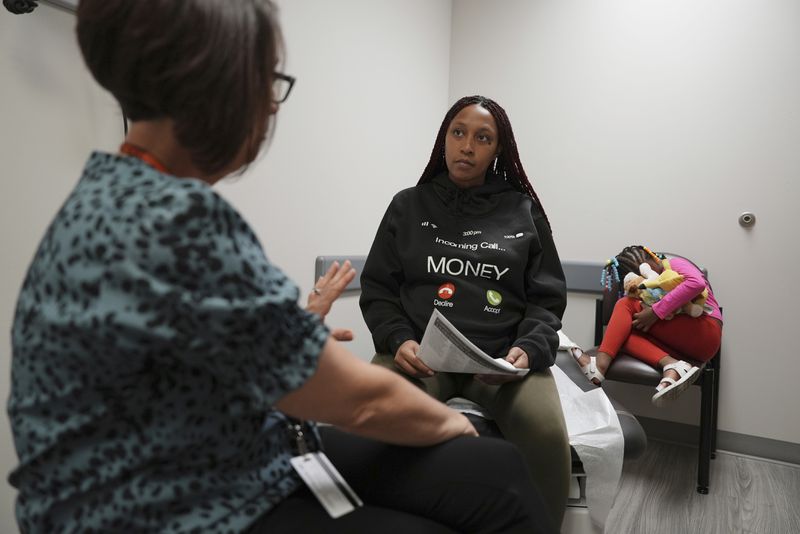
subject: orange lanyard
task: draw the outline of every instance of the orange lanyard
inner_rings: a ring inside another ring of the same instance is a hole
[[[166,166],[150,153],[146,150],[138,146],[132,144],[128,142],[124,142],[118,150],[123,154],[138,158],[161,173],[170,174],[170,173]]]

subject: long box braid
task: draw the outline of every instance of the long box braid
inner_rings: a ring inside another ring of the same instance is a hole
[[[486,97],[478,95],[474,95],[461,98],[452,106],[443,119],[428,163],[419,180],[418,185],[431,181],[436,176],[447,171],[444,155],[445,139],[449,126],[455,116],[465,107],[477,104],[490,112],[496,122],[498,128],[499,144],[503,148],[493,163],[492,172],[501,177],[516,190],[532,198],[541,209],[549,228],[552,233],[552,228],[543,207],[526,174],[521,163],[512,127],[506,111],[494,101]]]

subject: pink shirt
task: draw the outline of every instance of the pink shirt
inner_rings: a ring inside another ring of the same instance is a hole
[[[653,310],[660,319],[668,316],[700,294],[705,289],[709,290],[706,304],[712,308],[710,316],[722,321],[722,313],[711,289],[701,271],[696,268],[690,261],[680,258],[669,258],[670,268],[684,277],[684,281],[666,295],[658,302],[653,305]]]

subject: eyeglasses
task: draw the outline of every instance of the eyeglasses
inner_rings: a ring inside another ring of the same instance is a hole
[[[272,94],[273,102],[279,104],[286,101],[297,78],[278,72],[274,72],[273,75]]]

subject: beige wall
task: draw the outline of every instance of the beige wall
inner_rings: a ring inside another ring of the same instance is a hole
[[[726,317],[719,415],[719,429],[800,444],[800,422],[795,411],[800,395],[795,376],[797,317],[786,305],[800,298],[800,284],[782,284],[778,294],[765,288],[775,272],[800,261],[795,233],[800,226],[800,182],[800,4],[795,0],[604,0],[502,0],[489,3],[478,0],[454,1],[451,52],[450,100],[477,91],[494,97],[509,111],[525,167],[550,216],[561,255],[564,259],[601,261],[633,242],[688,255],[707,267]],[[669,408],[656,410],[648,403],[648,388],[623,388],[621,401],[642,415],[691,422],[698,411],[693,393]],[[583,343],[591,343],[591,303],[577,297],[569,302],[565,331]],[[749,232],[736,224],[740,212],[755,211],[758,223]]]

